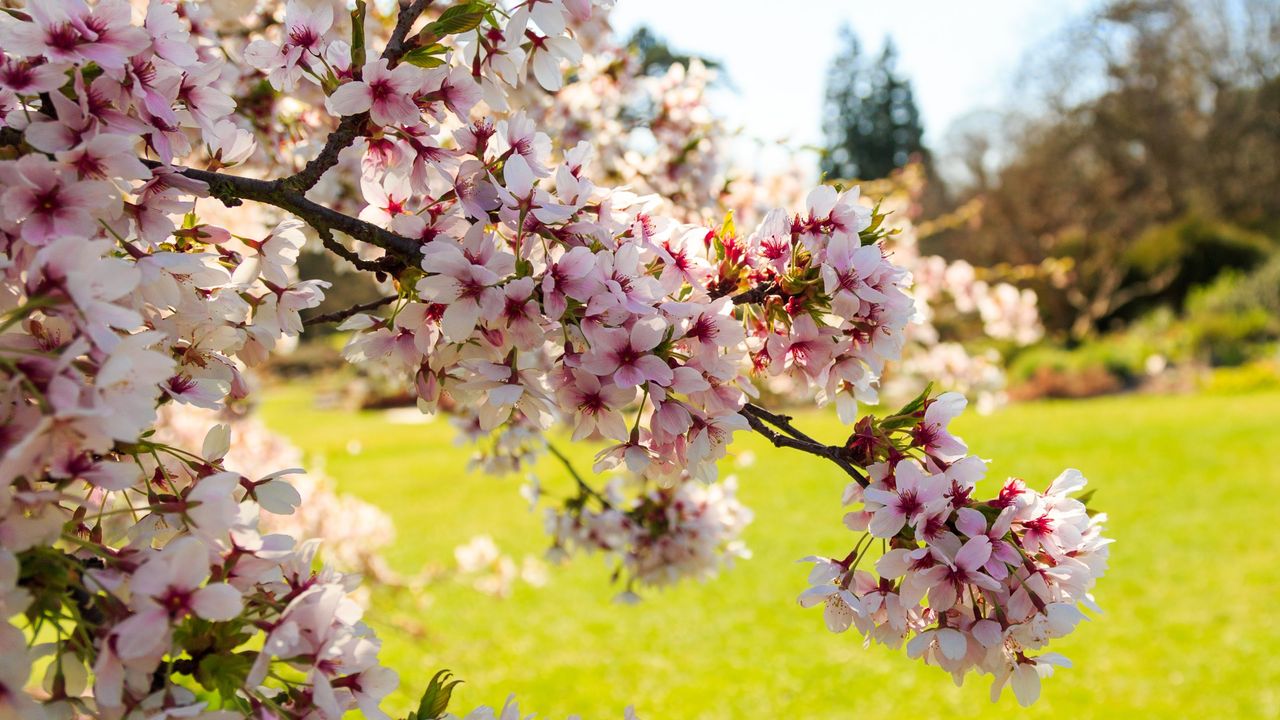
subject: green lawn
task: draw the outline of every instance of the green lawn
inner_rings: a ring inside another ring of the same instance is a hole
[[[455,695],[456,710],[517,694],[523,710],[556,719],[578,711],[586,718],[619,718],[624,705],[634,704],[641,718],[965,718],[1022,716],[1040,718],[1280,718],[1280,567],[1277,561],[1280,393],[1230,396],[1134,397],[1014,406],[988,417],[966,416],[957,426],[976,454],[992,458],[991,479],[1017,475],[1042,488],[1065,467],[1079,467],[1099,490],[1093,503],[1110,514],[1111,568],[1095,592],[1105,612],[1057,647],[1076,664],[1046,682],[1041,702],[1023,714],[1009,695],[992,706],[984,678],[955,689],[947,675],[884,648],[863,649],[857,636],[828,634],[817,610],[801,610],[793,600],[804,587],[806,568],[795,561],[811,553],[844,553],[853,537],[840,523],[839,495],[845,480],[827,465],[742,435],[735,447],[755,452],[756,463],[738,473],[743,498],[757,513],[746,537],[756,556],[713,581],[652,594],[638,606],[618,606],[602,560],[585,556],[552,571],[548,587],[521,586],[509,600],[491,598],[455,581],[434,586],[424,598],[378,597],[378,606],[420,624],[420,631],[374,622],[384,640],[384,660],[401,673],[403,689],[391,704],[403,709],[436,669],[448,667],[467,682]],[[374,414],[315,410],[305,387],[272,392],[263,409],[268,424],[288,435],[345,490],[380,505],[396,519],[400,542],[389,558],[400,571],[452,562],[452,549],[477,534],[488,533],[512,556],[542,552],[541,514],[531,514],[516,491],[523,480],[469,474],[449,424],[395,425]],[[832,415],[814,411],[799,418],[800,425],[834,441],[841,434]],[[547,460],[537,469],[547,485],[565,481],[560,469]],[[571,448],[585,468],[593,448]],[[354,456],[347,449],[352,438],[362,447]]]

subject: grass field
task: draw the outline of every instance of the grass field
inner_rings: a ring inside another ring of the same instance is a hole
[[[523,711],[557,719],[575,711],[587,718],[620,718],[622,707],[633,703],[641,718],[1199,718],[1280,718],[1280,501],[1279,393],[1230,396],[1134,397],[1014,406],[988,417],[966,416],[957,425],[975,453],[993,459],[990,478],[1018,475],[1043,488],[1064,467],[1079,467],[1098,489],[1094,504],[1110,513],[1111,569],[1094,594],[1106,612],[1057,647],[1076,664],[1046,682],[1041,702],[1023,713],[1009,695],[992,706],[985,678],[956,689],[945,674],[883,648],[864,649],[856,636],[828,634],[817,610],[801,610],[793,600],[804,587],[805,568],[794,561],[810,553],[843,553],[852,537],[840,524],[842,478],[827,465],[740,434],[736,448],[754,451],[756,463],[738,471],[742,497],[757,513],[746,537],[756,556],[713,581],[654,594],[637,606],[617,606],[606,566],[596,557],[553,569],[549,586],[520,586],[508,600],[490,598],[459,582],[436,585],[425,599],[377,597],[381,610],[421,624],[417,632],[373,622],[384,639],[384,660],[402,674],[402,689],[391,705],[403,709],[436,669],[448,667],[467,682],[456,692],[454,709],[502,702],[508,692],[518,694]],[[424,425],[395,425],[376,414],[314,410],[306,387],[272,392],[263,409],[268,424],[294,439],[341,487],[386,509],[396,522],[400,540],[389,559],[407,573],[427,563],[450,563],[454,546],[488,532],[508,554],[540,553],[546,545],[539,515],[530,513],[517,491],[521,478],[493,478],[465,472],[466,451],[454,446],[454,432],[443,420]],[[815,411],[797,420],[818,435],[835,441],[841,434],[832,415]],[[561,470],[548,460],[537,469],[547,485],[565,481]],[[582,445],[571,450],[585,468],[593,448]]]

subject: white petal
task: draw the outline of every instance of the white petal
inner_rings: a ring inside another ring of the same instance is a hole
[[[1014,670],[1012,674],[1011,684],[1018,703],[1023,707],[1029,707],[1038,699],[1040,692],[1040,678],[1033,665],[1021,662]]]
[[[967,651],[967,641],[963,633],[953,628],[944,628],[937,631],[936,635],[939,647],[943,655],[948,658],[954,660],[958,660],[964,657]]]
[[[242,597],[240,592],[230,585],[223,583],[214,583],[203,588],[192,595],[192,607],[199,616],[207,620],[218,621],[225,621],[234,618],[242,611]]]
[[[466,341],[474,331],[481,313],[479,305],[474,302],[455,302],[446,309],[441,319],[442,328],[445,336],[450,342],[459,343]]]
[[[507,189],[518,198],[528,198],[532,189],[534,180],[534,176],[528,163],[522,155],[514,154],[506,161],[503,172]]]
[[[228,424],[218,424],[211,427],[204,439],[202,447],[202,457],[210,462],[222,459],[230,449],[230,428]]]
[[[343,116],[356,114],[369,110],[372,104],[372,96],[368,85],[362,82],[351,82],[341,86],[325,100],[325,107],[333,114]]]

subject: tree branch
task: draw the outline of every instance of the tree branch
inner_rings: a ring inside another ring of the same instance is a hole
[[[570,459],[559,450],[555,445],[548,441],[546,444],[548,451],[557,459],[576,482],[581,491],[593,497],[597,500],[606,508],[613,508],[608,499],[588,484],[581,475],[574,467]]]
[[[766,299],[770,294],[778,291],[777,286],[771,282],[756,286],[750,289],[732,297],[732,301],[734,305],[759,303]]]
[[[763,302],[770,294],[778,292],[778,286],[772,282],[768,282],[731,296],[731,300],[734,305],[757,303]],[[713,301],[730,294],[729,290],[710,289],[708,294]]]
[[[211,195],[230,207],[239,206],[244,199],[260,202],[289,211],[322,233],[335,230],[398,255],[402,264],[407,267],[416,263],[421,253],[421,244],[415,240],[339,212],[308,199],[300,192],[289,188],[280,180],[270,181],[190,168],[176,167],[174,169],[187,177],[207,183]]]
[[[401,263],[393,256],[388,256],[372,260],[363,259],[355,252],[348,248],[339,241],[327,230],[321,230],[317,229],[317,233],[326,249],[345,260],[359,270],[376,273],[394,273]]]
[[[319,154],[305,165],[303,169],[291,176],[282,180],[282,184],[290,190],[304,192],[314,187],[328,170],[337,164],[342,150],[352,145],[357,137],[361,135],[368,117],[367,112],[343,117],[338,126],[328,137]]]
[[[340,322],[354,315],[381,307],[394,302],[399,298],[396,296],[390,296],[330,313],[315,316],[304,321],[305,326],[328,323]]]
[[[754,431],[766,438],[776,447],[787,447],[830,460],[857,482],[865,487],[868,483],[866,474],[846,459],[844,447],[824,444],[799,430],[792,425],[788,416],[776,414],[748,402],[740,411]]]
[[[382,57],[388,60],[389,66],[394,66],[403,54],[412,48],[413,43],[407,43],[406,38],[411,27],[427,8],[432,4],[432,0],[413,0],[409,2],[402,0],[396,23],[385,47]]]

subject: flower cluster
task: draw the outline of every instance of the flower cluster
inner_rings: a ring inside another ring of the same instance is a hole
[[[968,454],[965,444],[950,433],[946,425],[966,404],[962,395],[950,393],[921,399],[881,423],[861,422],[848,446],[867,468],[868,478],[850,484],[844,494],[844,504],[858,506],[844,517],[848,528],[865,534],[843,559],[812,557],[811,587],[800,596],[802,606],[823,605],[827,627],[838,634],[854,626],[866,639],[897,648],[905,642],[907,655],[950,672],[959,685],[970,670],[993,675],[992,697],[997,699],[1005,685],[1010,683],[1020,704],[1029,705],[1039,696],[1041,678],[1070,663],[1055,652],[1041,652],[1050,641],[1070,633],[1085,616],[1079,606],[1097,609],[1088,591],[1106,570],[1109,540],[1101,535],[1105,515],[1091,513],[1082,500],[1071,496],[1084,488],[1086,479],[1076,470],[1066,470],[1041,493],[1019,479],[1009,479],[992,500],[975,499],[976,482],[986,474],[986,462]],[[879,550],[873,571],[858,568]]]
[[[672,488],[659,488],[628,498],[620,481],[611,482],[602,494],[585,494],[576,499],[566,511],[547,510],[547,527],[555,542],[555,555],[562,556],[571,550],[600,551],[615,557],[619,560],[618,575],[626,576],[626,589],[618,598],[624,601],[636,601],[635,587],[664,587],[685,578],[707,579],[737,560],[751,556],[739,535],[752,518],[752,513],[736,499],[736,480],[730,477],[712,484],[684,482]],[[583,507],[591,500],[602,506],[598,511]]]

